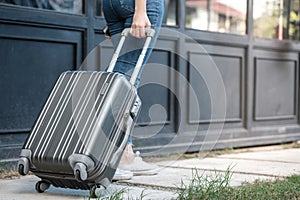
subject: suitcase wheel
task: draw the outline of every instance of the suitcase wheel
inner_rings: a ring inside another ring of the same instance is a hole
[[[95,185],[91,187],[93,188],[90,189],[90,198],[97,198],[96,191],[97,188],[99,188]]]
[[[23,176],[27,175],[26,174],[24,170],[24,165],[23,164],[19,164],[18,169],[19,174]]]
[[[48,182],[44,181],[38,181],[36,184],[35,188],[38,193],[42,193],[47,190],[50,186],[50,184]]]
[[[87,174],[86,165],[85,165],[82,163],[76,163],[74,170],[74,174],[77,181],[81,182],[86,180],[87,178]]]
[[[107,188],[101,185],[95,184],[97,185],[93,185],[90,189],[90,194],[89,198],[97,198],[104,199],[99,197],[102,197],[107,196],[111,194],[110,190],[107,190]],[[98,189],[100,190],[97,190]]]
[[[20,175],[25,176],[29,171],[29,162],[28,158],[23,157],[19,159],[18,166],[18,171]]]

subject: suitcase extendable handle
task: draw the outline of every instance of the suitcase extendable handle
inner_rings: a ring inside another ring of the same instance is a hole
[[[151,28],[145,28],[146,40],[143,47],[142,51],[139,57],[136,65],[130,79],[131,84],[135,84],[137,77],[141,69],[147,50],[150,45],[152,37],[154,37],[155,33],[155,30]],[[115,51],[109,66],[107,70],[109,72],[113,72],[113,70],[115,66],[120,53],[123,46],[126,38],[130,32],[131,28],[127,28],[123,30],[119,43]]]

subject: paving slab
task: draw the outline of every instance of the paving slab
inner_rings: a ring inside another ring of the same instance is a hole
[[[212,158],[200,159],[194,158],[196,159],[192,159],[181,161],[176,162],[168,167],[177,168],[185,168],[205,170],[221,171],[225,171],[230,168],[232,172],[237,173],[246,174],[250,174],[264,176],[278,176],[276,177],[289,176],[295,174],[300,174],[300,163],[272,162],[274,161],[261,161],[249,160],[221,158]],[[165,163],[161,163],[162,166]]]
[[[55,189],[54,187],[50,187],[48,191],[42,194],[37,193],[35,190],[35,183],[39,180],[37,177],[33,176],[27,176],[23,177],[18,178],[20,179],[5,180],[1,180],[0,183],[0,199],[3,200],[15,199],[16,200],[21,199],[25,200],[44,199],[77,199],[81,199],[82,200],[84,196],[88,196],[88,191],[78,190],[67,190],[63,191],[60,189]]]
[[[271,151],[266,151],[246,153],[231,154],[219,156],[211,158],[196,158],[183,160],[171,161],[165,161],[158,163],[161,166],[169,167],[174,168],[181,168],[205,170],[225,171],[230,167],[232,172],[236,173],[254,175],[275,177],[279,177],[288,176],[296,174],[300,174],[300,149],[287,149],[283,150]]]
[[[275,161],[280,162],[295,163],[300,164],[300,150],[297,148],[293,149],[289,149],[279,150],[268,151],[254,152],[249,152],[234,154],[228,154],[219,156],[219,157],[224,158],[229,158],[244,159],[244,160],[248,159],[258,161]]]
[[[49,200],[83,200],[88,199],[89,191],[85,190],[78,190],[70,189],[58,188],[51,186],[48,190],[43,193],[37,193],[35,190],[35,183],[40,179],[35,176],[25,176],[18,179],[6,180],[0,180],[0,200],[38,200],[42,199]],[[113,184],[106,190],[97,190],[96,194],[103,197],[112,194],[121,190],[125,190],[124,199],[140,199],[141,195],[143,195],[145,200],[150,199],[164,199],[168,200],[176,197],[176,193],[169,191],[161,190],[142,187],[123,185]]]

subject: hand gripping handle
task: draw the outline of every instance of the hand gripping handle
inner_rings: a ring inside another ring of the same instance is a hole
[[[145,28],[146,40],[143,47],[142,51],[139,57],[136,65],[130,79],[130,83],[134,85],[134,84],[141,69],[147,50],[150,45],[151,40],[155,33],[155,30],[151,28]],[[120,53],[123,46],[126,38],[130,32],[131,29],[129,28],[125,28],[127,29],[124,29],[121,35],[121,38],[117,47],[114,53],[111,61],[109,66],[107,70],[107,72],[112,72],[115,66]]]

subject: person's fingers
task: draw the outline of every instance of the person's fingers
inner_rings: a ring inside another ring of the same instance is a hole
[[[111,41],[111,37],[109,35],[105,34],[105,38],[110,41]]]
[[[133,37],[140,38],[144,38],[146,36],[145,33],[145,28],[141,28],[141,27],[139,28],[132,26],[130,32],[130,33]]]
[[[139,32],[138,30],[140,38],[142,38],[146,37],[145,32],[145,28],[143,27],[144,28],[139,28]]]

